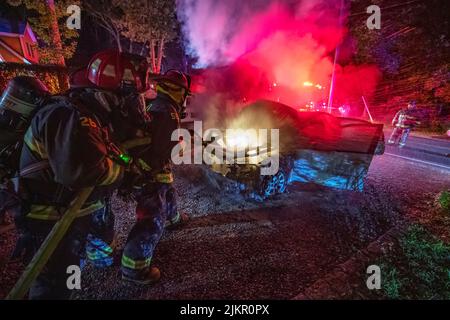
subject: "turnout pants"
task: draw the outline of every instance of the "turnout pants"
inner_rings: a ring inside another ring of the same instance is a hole
[[[29,299],[43,300],[66,299],[70,298],[71,292],[67,287],[67,279],[71,275],[67,273],[67,268],[71,265],[80,266],[82,259],[86,257],[93,262],[95,266],[111,259],[112,263],[112,248],[106,243],[110,243],[114,237],[114,219],[111,211],[105,207],[88,215],[80,217],[75,220],[49,260],[42,272],[31,286],[29,294]],[[26,218],[25,227],[21,236],[21,246],[25,253],[25,262],[29,263],[53,227],[56,222]]]
[[[163,233],[166,224],[176,224],[180,218],[177,208],[176,196],[176,192],[171,183],[161,183],[155,182],[147,185],[140,190],[136,196],[137,203],[136,212],[137,221],[130,233],[127,240],[122,257],[122,273],[126,276],[135,279],[143,279],[150,269],[151,260],[155,249]]]
[[[7,212],[10,211],[11,216],[14,218],[18,213],[16,213],[20,208],[20,200],[14,192],[11,185],[4,183],[6,184],[0,185],[0,224],[2,224],[3,223]]]
[[[402,147],[405,146],[407,139],[411,130],[411,128],[407,128],[395,127],[392,133],[390,139],[389,137],[388,143],[392,144],[396,144],[398,140],[399,147],[400,146]]]

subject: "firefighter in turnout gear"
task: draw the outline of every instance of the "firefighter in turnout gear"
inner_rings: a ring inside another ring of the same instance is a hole
[[[173,184],[173,176],[171,168],[171,151],[178,142],[171,141],[172,132],[180,127],[180,119],[185,113],[186,100],[190,92],[190,78],[183,73],[173,70],[169,70],[162,76],[155,78],[157,97],[148,105],[147,110],[151,117],[150,128],[151,144],[144,148],[138,148],[131,153],[134,159],[139,159],[140,165],[144,173],[145,178],[140,182],[134,181],[134,197],[137,201],[136,215],[137,221],[130,233],[122,257],[122,276],[124,280],[140,284],[150,284],[159,280],[160,274],[158,268],[150,266],[155,248],[161,237],[165,227],[178,225],[188,220],[188,216],[177,211],[176,194]]]
[[[105,209],[94,216],[97,219],[93,221],[97,232],[88,234],[86,245],[86,256],[81,258],[80,267],[83,268],[88,262],[97,268],[102,268],[111,266],[114,261],[113,256],[113,252],[115,244],[115,238],[114,223],[115,219],[113,211],[111,209],[110,199],[105,199]],[[92,87],[92,83],[90,82],[85,68],[81,68],[76,70],[69,75],[69,80],[70,88],[74,90],[79,89]]]
[[[113,222],[107,208],[107,200],[120,183],[129,165],[129,159],[120,148],[120,141],[132,138],[140,127],[145,125],[145,107],[141,99],[140,91],[146,90],[147,68],[142,59],[113,50],[98,53],[91,61],[86,71],[86,76],[90,83],[90,87],[82,86],[71,89],[63,95],[52,97],[48,103],[35,114],[25,135],[20,164],[19,194],[26,204],[22,210],[22,218],[19,225],[23,231],[22,242],[25,253],[25,259],[30,259],[40,246],[55,223],[73,202],[75,196],[81,188],[95,186],[94,190],[79,212],[77,217],[59,244],[43,271],[32,285],[29,295],[31,299],[66,299],[71,294],[66,285],[67,275],[66,271],[69,265],[80,265],[80,259],[84,256],[87,244],[94,246],[99,243],[94,239],[106,239],[105,230],[112,230],[111,226]],[[103,252],[106,256],[112,252]]]
[[[20,200],[14,190],[12,180],[17,174],[19,167],[19,160],[23,142],[23,137],[32,118],[50,95],[45,85],[38,79],[28,76],[18,76],[9,81],[7,86],[0,100],[0,225],[8,211],[13,218],[20,209]]]
[[[411,101],[407,106],[407,108],[398,111],[393,120],[392,124],[394,127],[393,131],[387,143],[392,145],[398,143],[399,147],[403,148],[406,144],[407,139],[411,130],[420,123],[417,119],[416,114],[416,101]]]

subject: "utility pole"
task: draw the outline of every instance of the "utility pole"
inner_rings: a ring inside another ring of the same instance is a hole
[[[366,112],[368,115],[371,122],[373,123],[373,118],[371,114],[368,106],[364,96],[362,96],[362,98],[365,108]]]
[[[328,113],[331,113],[331,109],[332,107],[334,90],[336,66],[339,54],[340,44],[338,44],[335,50],[334,60],[332,74],[329,93],[328,104],[327,109]],[[342,26],[345,0],[341,0],[341,3],[339,17],[339,27],[341,27]]]

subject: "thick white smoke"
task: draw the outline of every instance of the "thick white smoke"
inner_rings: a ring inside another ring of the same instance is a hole
[[[300,19],[311,18],[311,12],[326,3],[331,4],[337,0],[228,0],[224,1],[218,0],[176,0],[178,17],[182,21],[184,34],[188,42],[188,47],[191,54],[198,57],[198,66],[204,67],[222,65],[231,63],[244,54],[253,51],[260,41],[279,29],[285,29],[293,28],[291,19]],[[315,11],[313,19],[319,18],[321,11]],[[335,20],[336,14],[330,18]]]

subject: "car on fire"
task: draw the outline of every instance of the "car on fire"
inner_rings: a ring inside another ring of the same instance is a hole
[[[363,120],[350,118],[336,117],[325,112],[300,112],[288,106],[274,101],[260,100],[246,106],[231,120],[232,128],[247,129],[279,129],[279,148],[274,152],[270,151],[270,145],[263,148],[247,140],[251,139],[242,135],[231,139],[227,138],[220,142],[234,151],[236,147],[235,139],[240,140],[240,147],[246,150],[242,152],[236,152],[234,163],[216,164],[211,165],[212,170],[240,183],[241,189],[257,200],[263,200],[286,191],[289,184],[294,182],[319,184],[328,187],[347,190],[363,191],[364,180],[374,155],[380,155],[384,153],[384,143],[383,124],[376,124]],[[279,157],[279,171],[273,175],[262,175],[261,171],[263,167],[271,164],[266,160],[273,156]]]

